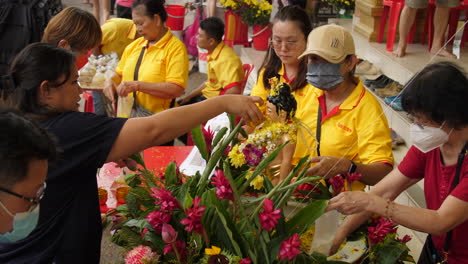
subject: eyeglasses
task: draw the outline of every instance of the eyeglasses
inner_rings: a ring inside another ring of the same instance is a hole
[[[44,182],[43,184],[38,190],[36,194],[36,197],[34,198],[27,197],[9,190],[5,188],[0,186],[0,191],[4,192],[17,197],[25,200],[31,203],[32,204],[28,210],[28,212],[31,212],[37,207],[44,195],[46,187],[46,183]]]
[[[284,41],[275,39],[271,39],[273,40],[270,40],[270,44],[272,45],[274,49],[280,49],[282,46],[284,42],[286,47],[288,49],[293,49],[297,47],[298,43],[298,41]]]

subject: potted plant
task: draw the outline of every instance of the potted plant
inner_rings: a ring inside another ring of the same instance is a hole
[[[253,45],[255,49],[260,50],[268,50],[268,42],[271,36],[271,28],[269,24],[271,14],[273,6],[268,1],[264,0],[258,0],[256,1],[246,1],[241,5],[240,14],[243,21],[248,25],[253,26]]]

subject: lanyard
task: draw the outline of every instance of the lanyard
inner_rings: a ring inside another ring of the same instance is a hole
[[[320,105],[319,103],[318,110],[317,120],[316,133],[316,146],[317,156],[321,156],[320,152],[320,148],[321,132],[322,113],[322,110]]]

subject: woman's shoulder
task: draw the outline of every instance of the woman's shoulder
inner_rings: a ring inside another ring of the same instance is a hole
[[[106,124],[110,124],[125,123],[125,119],[106,117],[108,116],[102,116],[91,113],[86,113],[74,111],[67,111],[54,116],[53,116],[42,121],[41,123],[45,128],[50,129],[56,131],[60,131],[72,133],[79,133],[83,131],[102,126],[106,126]]]

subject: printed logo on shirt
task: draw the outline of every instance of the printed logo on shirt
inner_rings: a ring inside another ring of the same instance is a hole
[[[352,133],[353,131],[352,129],[348,127],[341,123],[337,123],[337,127],[347,132],[348,133]]]
[[[215,83],[217,81],[214,79],[210,79],[208,80],[212,83]]]

